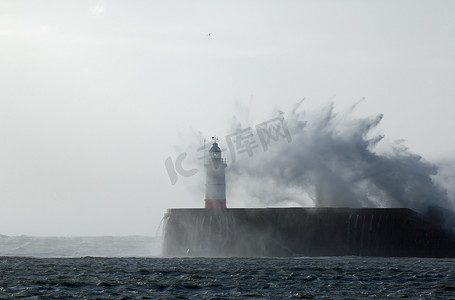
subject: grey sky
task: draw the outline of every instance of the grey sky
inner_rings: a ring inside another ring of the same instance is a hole
[[[342,110],[366,96],[356,113],[363,116],[385,113],[378,130],[391,140],[403,138],[411,151],[434,161],[453,160],[455,148],[454,98],[455,94],[455,2],[450,1],[4,1],[0,2],[0,197],[0,234],[68,235],[131,234],[154,235],[165,209],[169,207],[197,207],[203,205],[203,195],[187,190],[201,178],[184,178],[172,186],[163,163],[168,156],[174,157],[189,144],[194,131],[207,136],[228,134],[233,116],[240,117],[235,103],[249,107],[249,122],[254,125],[268,119],[274,108],[286,109],[305,97],[304,107],[315,108],[333,100],[336,110]]]

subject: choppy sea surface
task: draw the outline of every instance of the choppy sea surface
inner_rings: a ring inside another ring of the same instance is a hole
[[[0,256],[12,256],[45,257],[83,257],[87,256],[104,257],[133,257],[156,256],[160,254],[161,250],[161,237],[133,236],[107,236],[85,237],[54,237],[18,236],[8,236],[0,234]]]
[[[298,258],[112,258],[101,257],[57,258],[4,257],[0,257],[0,299],[7,299],[17,297],[35,298],[122,299],[158,299],[163,298],[198,299],[262,298],[269,299],[298,298],[324,298],[329,299],[352,298],[372,298],[455,299],[455,259],[381,258],[352,257]]]

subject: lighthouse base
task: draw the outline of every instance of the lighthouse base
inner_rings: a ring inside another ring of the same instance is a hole
[[[205,200],[205,208],[226,208],[226,200]]]

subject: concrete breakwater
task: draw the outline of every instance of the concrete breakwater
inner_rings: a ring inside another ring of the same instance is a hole
[[[163,256],[261,257],[318,256],[372,256],[395,257],[455,257],[455,234],[441,224],[425,216],[405,208],[270,208],[242,209],[168,209],[164,219]]]

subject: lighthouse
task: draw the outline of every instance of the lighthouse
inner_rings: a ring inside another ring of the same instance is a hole
[[[212,137],[212,147],[210,148],[208,157],[205,160],[206,181],[205,198],[205,208],[226,208],[226,200],[225,177],[225,169],[227,166],[225,159],[222,158],[221,154],[222,152],[218,145],[216,138]]]

